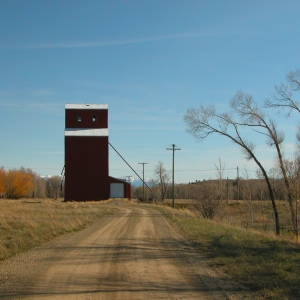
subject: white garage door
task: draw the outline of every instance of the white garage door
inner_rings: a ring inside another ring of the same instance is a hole
[[[110,197],[113,198],[124,198],[124,184],[122,183],[111,183],[110,186]]]

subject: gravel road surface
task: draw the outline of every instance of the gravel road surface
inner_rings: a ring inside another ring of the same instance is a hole
[[[229,282],[229,280],[219,275],[207,266],[206,259],[189,246],[184,240],[169,224],[161,214],[153,209],[137,205],[127,205],[120,202],[117,213],[105,217],[82,231],[60,237],[42,246],[33,249],[0,263],[0,299],[123,299],[217,299],[243,299],[244,290]]]

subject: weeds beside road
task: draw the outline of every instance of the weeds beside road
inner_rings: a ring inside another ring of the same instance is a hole
[[[0,200],[0,261],[8,258],[27,249],[32,248],[48,241],[60,235],[70,232],[79,230],[85,227],[92,222],[111,211],[102,204],[98,202],[93,203],[89,202],[71,202],[65,203],[61,201],[48,199],[4,200]]]
[[[222,270],[240,283],[263,294],[265,299],[300,299],[300,246],[292,242],[254,231],[234,227],[207,220],[207,219],[193,217],[179,210],[173,210],[167,207],[157,207],[160,211],[164,212],[166,217],[192,245],[199,249],[199,253],[208,255],[211,265]]]

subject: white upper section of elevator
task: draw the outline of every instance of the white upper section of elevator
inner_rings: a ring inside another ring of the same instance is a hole
[[[108,104],[65,104],[65,109],[96,109],[103,110],[108,109]]]
[[[66,136],[108,136],[108,130],[107,128],[103,129],[95,129],[73,128],[66,128],[64,134]]]

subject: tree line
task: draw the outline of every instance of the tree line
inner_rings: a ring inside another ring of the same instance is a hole
[[[174,191],[174,195],[176,199],[182,199],[199,200],[203,201],[208,198],[216,200],[226,201],[233,200],[257,200],[262,201],[271,200],[268,188],[264,179],[257,172],[257,178],[249,178],[247,170],[242,170],[242,176],[232,179],[224,178],[223,173],[219,173],[220,170],[216,169],[216,179],[201,180],[197,180],[193,182],[175,184]],[[152,190],[146,189],[146,197],[160,201],[164,201],[166,199],[171,199],[172,195],[172,191],[170,177],[171,179],[170,172],[165,169],[162,162],[158,162],[154,169],[154,177],[148,183]],[[275,174],[271,181],[272,188],[275,196],[275,200],[287,200],[287,196],[285,188],[284,181]],[[132,194],[134,198],[141,198],[143,194],[142,186],[137,187],[132,187]],[[163,169],[158,172],[156,171],[159,169]],[[270,172],[275,171],[272,168]]]
[[[11,169],[7,170],[2,167],[0,170],[0,197],[9,199],[32,198],[51,198],[55,199],[63,197],[63,190],[61,190],[61,178],[58,176],[54,176],[46,179],[41,177],[30,169],[22,167],[19,169]]]

